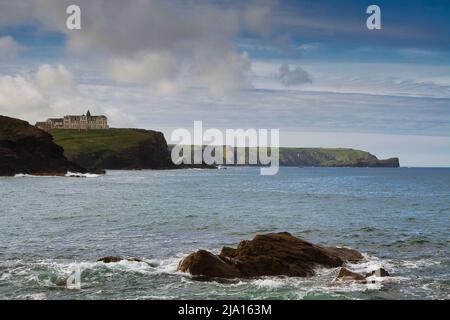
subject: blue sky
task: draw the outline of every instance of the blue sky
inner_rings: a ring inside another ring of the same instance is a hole
[[[84,113],[88,107],[95,113],[105,113],[114,127],[140,127],[162,130],[168,139],[172,130],[181,127],[191,128],[194,120],[203,120],[205,127],[232,128],[280,128],[282,145],[297,146],[352,147],[370,151],[380,157],[400,156],[403,166],[450,166],[450,1],[367,1],[363,0],[323,1],[161,1],[157,0],[139,1],[125,7],[122,1],[105,1],[3,0],[0,4],[0,114],[23,118],[31,122],[68,113]],[[81,6],[82,30],[66,29],[66,6],[75,2]],[[382,30],[368,30],[366,26],[366,8],[373,3],[381,8]]]

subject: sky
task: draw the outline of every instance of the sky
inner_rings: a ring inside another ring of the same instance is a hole
[[[192,129],[194,120],[202,120],[205,128],[235,128],[280,129],[281,146],[316,147],[348,147],[366,150],[382,158],[399,156],[402,166],[450,166],[450,2],[446,0],[391,1],[385,0],[292,0],[219,1],[215,0],[134,0],[125,4],[119,0],[0,0],[0,114],[24,119],[31,123],[68,114],[84,114],[89,108],[93,114],[106,114],[113,127],[137,127],[162,131],[170,142],[171,131],[178,128]],[[81,30],[68,30],[66,7],[76,3],[81,9]],[[366,25],[368,5],[378,5],[381,11],[381,30],[369,30]]]

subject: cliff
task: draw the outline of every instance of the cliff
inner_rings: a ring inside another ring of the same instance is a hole
[[[92,130],[81,130],[53,129],[49,131],[57,144],[63,147],[65,156],[72,161],[84,167],[98,167],[106,169],[170,169],[175,167],[171,161],[164,135],[160,132],[140,129],[112,129]]]
[[[76,164],[70,161],[65,157],[63,148],[54,143],[52,136],[22,120],[0,116],[0,176],[13,176],[16,174],[49,175],[64,175],[69,171],[82,173],[86,173],[87,170]]]
[[[280,166],[307,166],[330,167],[399,167],[399,158],[393,158],[381,160],[368,152],[359,150],[344,148],[280,148]]]
[[[368,152],[364,151],[346,148],[291,148],[283,147],[279,149],[279,162],[280,166],[311,167],[399,167],[399,158],[393,158],[381,160]],[[248,158],[249,148],[233,148],[228,146],[224,146],[219,151],[224,163],[226,158],[230,155],[233,154],[235,160],[234,165],[241,163],[249,164]],[[194,146],[191,157],[193,157],[194,150],[198,150],[199,146]],[[257,148],[251,148],[252,151],[258,152]],[[172,144],[169,148],[173,148]],[[238,163],[237,159],[241,160]]]
[[[114,129],[99,130],[79,130],[55,129],[48,131],[54,138],[55,143],[63,147],[65,156],[70,160],[84,167],[98,167],[108,169],[160,169],[191,168],[196,167],[209,168],[205,165],[190,165],[174,166],[171,160],[170,150],[174,146],[168,146],[164,136],[161,132],[139,129]],[[399,167],[399,158],[380,160],[375,156],[365,151],[341,148],[279,148],[280,166],[306,166],[329,167]],[[238,152],[236,148],[223,147],[223,158],[231,152],[235,152],[235,160]]]

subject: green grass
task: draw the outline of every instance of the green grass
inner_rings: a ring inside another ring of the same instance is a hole
[[[16,139],[22,137],[35,137],[37,138],[46,136],[46,134],[40,130],[35,127],[30,125],[26,122],[22,120],[8,117],[0,116],[0,140],[5,140]]]
[[[136,146],[141,142],[152,138],[148,131],[144,131],[132,129],[113,129],[85,130],[57,129],[52,129],[49,133],[53,136],[55,143],[63,147],[66,155],[70,158],[82,154],[107,153],[113,153]]]
[[[307,165],[328,166],[351,165],[355,165],[362,161],[376,161],[376,157],[364,151],[346,148],[305,148],[281,147],[279,150],[279,158],[280,164],[287,165],[298,165],[302,164]],[[228,152],[233,152],[234,148],[226,147],[225,146],[219,151],[224,160]],[[240,154],[242,160],[248,163],[248,152]],[[194,146],[194,149],[198,149],[200,146]],[[270,148],[268,154],[271,155]]]

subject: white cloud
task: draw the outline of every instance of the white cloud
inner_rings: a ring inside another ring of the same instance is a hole
[[[39,67],[36,73],[36,79],[37,85],[41,88],[45,90],[49,90],[68,89],[72,88],[74,85],[73,75],[68,71],[64,65],[60,64],[53,66],[47,64],[39,66]]]
[[[8,36],[3,36],[5,37],[0,37],[0,61],[6,59],[8,59],[14,57],[23,50],[22,46],[15,41],[12,37]]]
[[[281,83],[286,86],[293,86],[308,83],[312,83],[312,79],[309,73],[299,66],[291,69],[289,65],[285,64],[282,64],[279,69],[279,73],[278,76]]]
[[[313,79],[313,83],[305,83],[301,86],[301,90],[316,91],[323,91],[341,93],[354,93],[387,96],[450,98],[450,67],[442,66],[383,63],[334,62],[325,62],[303,61],[302,66],[306,69]],[[277,60],[273,61],[253,61],[254,88],[276,90],[287,89],[292,90],[293,86],[288,88],[280,82],[280,65],[283,61]],[[287,62],[293,65],[299,61],[292,60]]]
[[[45,98],[33,81],[20,75],[11,76],[7,75],[8,76],[0,76],[0,114],[21,117],[27,119],[31,117],[32,118],[42,113],[47,106],[47,102]]]
[[[174,56],[169,52],[156,53],[148,52],[144,52],[136,55],[130,58],[115,58],[110,61],[107,66],[106,72],[113,80],[128,82],[148,82],[151,84],[157,84],[161,81],[166,81],[175,77],[177,71],[177,62]]]
[[[164,0],[150,0],[136,1],[129,5],[124,5],[122,0],[80,0],[76,3],[82,8],[82,29],[75,31],[67,30],[65,21],[67,17],[65,10],[70,1],[41,0],[35,2],[35,6],[24,5],[24,11],[31,11],[27,14],[37,20],[42,29],[64,33],[67,37],[67,48],[69,53],[96,58],[100,63],[96,65],[107,70],[106,74],[119,81],[136,82],[152,86],[158,91],[167,91],[167,82],[176,83],[178,87],[197,85],[205,86],[215,95],[249,87],[248,68],[251,64],[249,56],[237,51],[235,41],[239,34],[243,30],[270,38],[271,21],[276,1],[256,1],[249,3],[233,3],[205,1],[181,1],[174,4]],[[5,8],[13,12],[10,5]]]
[[[251,69],[251,61],[246,52],[239,55],[231,52],[226,56],[217,57],[215,58],[211,57],[209,64],[200,64],[193,67],[194,72],[194,82],[209,89],[214,96],[222,96],[240,88],[248,89],[252,87],[249,76]]]
[[[85,107],[80,102],[82,100],[76,91],[72,74],[68,71],[64,65],[59,64],[55,66],[49,65],[40,65],[35,73],[8,75],[0,75],[0,114],[8,115],[24,119],[33,122],[39,120],[45,119],[50,116],[59,115],[66,111],[70,111],[69,106],[75,105]]]
[[[261,35],[265,37],[270,37],[273,31],[272,28],[272,21],[271,21],[274,9],[277,4],[277,1],[267,0],[258,0],[250,3],[244,11],[244,18],[243,16],[246,31]]]

